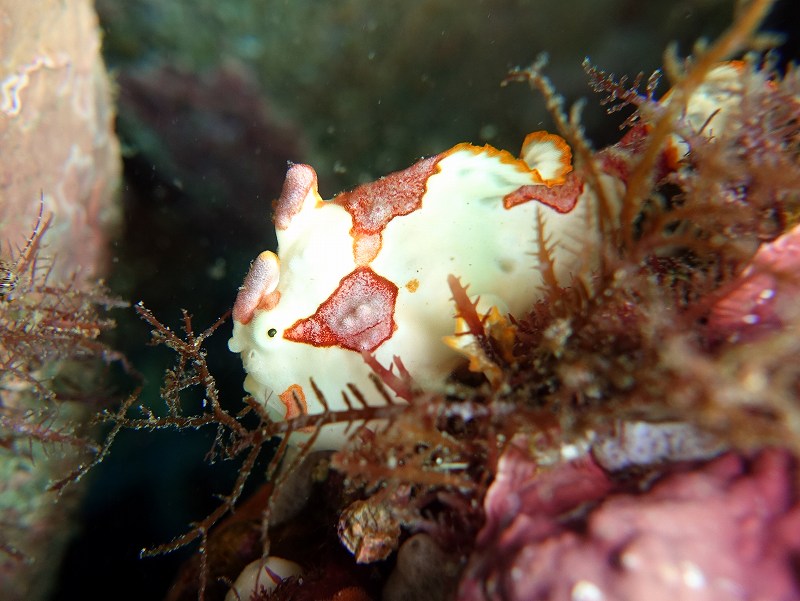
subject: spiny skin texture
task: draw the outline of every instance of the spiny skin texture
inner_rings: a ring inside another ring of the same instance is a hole
[[[538,299],[544,282],[538,259],[537,225],[541,222],[549,256],[555,261],[555,275],[561,285],[569,285],[571,275],[586,267],[586,246],[592,244],[592,198],[571,171],[571,152],[561,137],[537,131],[526,138],[520,158],[492,147],[464,144],[324,202],[317,193],[317,176],[308,165],[292,165],[274,214],[281,260],[267,250],[253,264],[234,306],[234,330],[229,349],[241,354],[248,375],[244,387],[278,419],[297,414],[298,405],[313,415],[323,409],[310,391],[309,380],[312,376],[334,409],[345,407],[338,394],[351,382],[367,393],[373,389],[361,352],[371,352],[382,365],[390,365],[397,355],[418,384],[428,389],[440,389],[459,358],[441,339],[453,333],[453,308],[447,278],[451,273],[459,277],[472,295],[508,314],[521,315]],[[324,433],[319,445],[337,447],[341,441]]]

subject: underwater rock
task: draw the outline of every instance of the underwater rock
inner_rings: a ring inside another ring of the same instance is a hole
[[[23,3],[5,0],[0,3],[0,35],[3,51],[3,62],[0,68],[0,146],[3,158],[0,168],[3,197],[0,210],[5,252],[7,243],[20,244],[35,222],[41,196],[46,211],[55,215],[47,236],[48,254],[59,258],[54,265],[50,277],[60,282],[79,269],[81,278],[96,277],[104,273],[109,261],[106,246],[110,231],[119,221],[118,205],[112,202],[120,174],[119,147],[113,128],[114,111],[109,83],[100,54],[100,38],[91,1],[80,1],[67,4],[51,0],[38,0]]]
[[[452,588],[459,569],[458,560],[444,552],[428,534],[420,533],[411,537],[402,544],[398,551],[396,564],[383,589],[381,598],[385,601],[436,601],[447,598],[447,594]]]
[[[73,531],[71,520],[83,489],[71,486],[57,500],[49,485],[64,478],[85,456],[75,434],[89,418],[88,407],[80,403],[56,402],[55,381],[69,370],[70,393],[92,398],[99,386],[97,375],[85,365],[70,368],[68,349],[76,355],[102,354],[108,349],[94,339],[105,327],[80,294],[86,283],[105,274],[110,262],[107,241],[120,216],[115,197],[120,168],[118,141],[113,130],[114,113],[109,82],[100,53],[100,36],[92,1],[0,0],[0,157],[0,263],[3,287],[0,299],[0,327],[3,333],[0,349],[0,586],[4,601],[47,599],[67,540]],[[48,334],[42,326],[49,317],[57,327]],[[41,441],[58,441],[45,447]]]

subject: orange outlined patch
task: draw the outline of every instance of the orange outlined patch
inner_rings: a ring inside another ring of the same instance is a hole
[[[476,146],[469,143],[461,143],[442,154],[440,158],[462,151],[467,151],[476,155],[484,154],[490,157],[496,157],[500,162],[514,167],[517,171],[530,175],[532,184],[543,184],[547,186],[555,186],[564,183],[566,175],[572,171],[572,151],[564,139],[557,135],[542,131],[528,134],[523,142],[521,156],[516,157],[506,150],[498,149],[490,145]],[[542,176],[543,170],[548,177]]]
[[[292,419],[308,413],[307,401],[302,387],[298,384],[294,384],[278,395],[286,410],[284,420]]]
[[[523,142],[520,154],[520,158],[533,170],[537,172],[545,184],[549,186],[558,185],[564,183],[565,176],[572,171],[572,152],[566,141],[559,136],[545,131],[537,131],[527,135]]]
[[[476,155],[485,154],[490,157],[497,157],[501,162],[512,166],[522,173],[531,173],[530,167],[523,161],[505,150],[496,148],[490,145],[478,146],[463,141],[440,155],[441,158],[454,154],[460,151],[467,151]],[[538,171],[534,177],[539,177]]]
[[[374,259],[381,247],[380,236],[388,223],[396,217],[409,214],[421,208],[428,178],[436,172],[438,162],[444,155],[437,155],[420,161],[405,170],[394,172],[375,181],[360,185],[350,191],[339,194],[331,202],[343,207],[351,215],[353,224],[350,233],[354,240],[354,257],[357,264],[366,265]]]

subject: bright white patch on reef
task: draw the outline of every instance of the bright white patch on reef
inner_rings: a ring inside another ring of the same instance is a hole
[[[600,588],[595,584],[586,580],[579,580],[573,587],[571,593],[571,601],[605,601],[605,596]]]

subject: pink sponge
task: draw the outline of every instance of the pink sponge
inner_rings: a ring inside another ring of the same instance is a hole
[[[691,471],[669,474],[645,492],[611,492],[611,482],[596,465],[580,460],[534,476],[531,461],[514,449],[506,453],[486,500],[487,521],[461,583],[459,598],[466,600],[494,599],[571,601],[632,600],[664,601],[689,600],[800,599],[800,588],[792,562],[800,549],[800,507],[793,489],[794,467],[787,452],[767,449],[751,459],[730,453]],[[509,498],[519,502],[517,506],[509,507]]]

